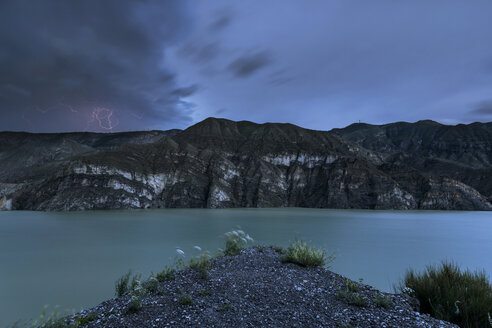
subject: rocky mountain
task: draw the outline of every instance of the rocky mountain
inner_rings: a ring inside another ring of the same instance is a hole
[[[383,125],[354,124],[342,129],[335,129],[330,131],[346,140],[368,149],[378,152],[384,156],[385,162],[398,165],[405,165],[439,178],[446,178],[459,181],[472,187],[492,201],[492,123],[474,123],[467,125],[461,124],[454,126],[450,126],[427,120],[414,123],[401,122]]]
[[[445,126],[434,122],[398,123],[383,126],[355,125],[333,131],[313,131],[289,124],[257,124],[245,121],[236,122],[223,119],[209,118],[184,130],[99,134],[90,133],[46,134],[0,133],[0,207],[4,209],[67,210],[184,207],[268,207],[291,206],[331,208],[396,209],[445,209],[492,210],[490,187],[492,183],[490,176],[492,157],[492,124],[475,124],[464,126]]]
[[[117,148],[125,144],[143,144],[155,142],[165,136],[175,136],[180,130],[164,131],[127,132],[121,133],[48,133],[38,134],[18,132],[0,132],[0,181],[5,182],[23,180],[28,180],[37,174],[41,176],[46,174],[47,166],[56,166],[62,161],[81,155],[88,155]]]

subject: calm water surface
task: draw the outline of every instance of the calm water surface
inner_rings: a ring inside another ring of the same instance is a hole
[[[19,319],[37,318],[45,304],[59,305],[61,310],[92,306],[113,296],[115,280],[130,269],[146,275],[171,263],[176,254],[176,247],[183,249],[188,257],[195,254],[194,245],[214,251],[223,245],[222,234],[239,226],[259,242],[285,246],[298,237],[338,254],[331,270],[354,279],[364,278],[364,282],[389,292],[408,267],[419,269],[444,259],[454,260],[464,267],[492,272],[492,212],[378,211],[306,209],[285,209],[239,209],[209,210],[197,209],[53,213],[20,211],[16,212],[0,212],[0,328]]]

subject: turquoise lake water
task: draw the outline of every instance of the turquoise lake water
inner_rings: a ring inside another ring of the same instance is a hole
[[[389,292],[403,275],[407,268],[424,269],[426,265],[438,263],[442,260],[452,260],[469,269],[483,269],[492,274],[492,212],[391,211],[339,210],[288,208],[275,209],[176,209],[129,211],[47,212],[0,212],[0,328],[21,319],[37,318],[45,305],[59,306],[59,310],[76,310],[94,305],[114,296],[114,281],[130,269],[145,275],[160,270],[175,259],[177,246],[189,257],[198,253],[193,246],[214,251],[223,246],[223,234],[239,226],[260,243],[286,246],[297,238],[309,241],[316,246],[336,253],[336,261],[331,265],[332,270],[355,280],[362,278],[364,282]]]

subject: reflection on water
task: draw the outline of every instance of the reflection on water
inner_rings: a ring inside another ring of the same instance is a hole
[[[236,209],[212,210],[196,209],[125,211],[102,211],[59,213],[27,212],[0,212],[0,327],[21,318],[37,317],[45,304],[60,305],[61,309],[78,309],[96,304],[113,296],[114,281],[129,269],[146,274],[157,271],[174,260],[176,247],[184,250],[188,256],[196,253],[193,246],[197,245],[204,249],[215,250],[222,246],[222,234],[239,226],[261,243],[285,245],[299,237],[338,255],[331,269],[356,280],[363,277],[364,282],[389,292],[408,267],[420,269],[444,259],[456,260],[460,265],[473,269],[482,268],[492,274],[492,262],[488,260],[492,251],[492,212],[377,211],[284,208],[279,209]]]

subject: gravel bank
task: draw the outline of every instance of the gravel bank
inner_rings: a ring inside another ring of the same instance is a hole
[[[294,264],[281,262],[281,255],[272,248],[247,248],[240,255],[219,257],[213,260],[207,279],[203,279],[201,274],[191,269],[178,272],[175,279],[159,283],[158,291],[143,297],[141,310],[135,313],[128,313],[127,309],[130,297],[126,296],[109,300],[91,309],[78,313],[79,319],[90,314],[90,321],[84,326],[91,327],[252,327],[333,327],[338,328],[361,327],[459,327],[416,312],[412,308],[411,301],[404,296],[382,293],[366,285],[350,282],[344,277],[322,268],[304,268]]]

